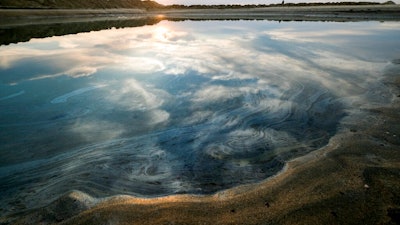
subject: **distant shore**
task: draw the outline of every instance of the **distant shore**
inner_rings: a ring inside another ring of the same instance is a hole
[[[319,21],[358,21],[367,20],[400,21],[400,5],[351,5],[317,6],[284,6],[247,8],[200,9],[195,8],[181,9],[165,8],[148,10],[142,9],[0,9],[0,25],[17,24],[23,24],[27,21],[31,24],[46,19],[50,22],[62,18],[74,19],[93,18],[100,19],[111,18],[142,18],[157,17],[160,19],[189,19],[193,20],[210,19],[256,19],[279,20],[296,20]]]
[[[352,5],[308,6],[285,6],[242,8],[227,8],[217,9],[209,8],[205,9],[193,8],[186,8],[180,9],[168,8],[147,10],[143,9],[48,9],[0,9],[0,45],[28,41],[32,38],[43,38],[51,36],[56,36],[114,28],[133,27],[155,24],[163,20],[179,21],[188,20],[260,20],[283,21],[327,21],[340,22],[363,21],[400,21],[400,5],[381,5]]]
[[[256,19],[279,20],[293,20],[316,21],[349,21],[372,20],[400,20],[400,5],[345,5],[341,6],[291,6],[293,7],[282,6],[258,8],[238,9],[186,9],[162,10],[157,12],[168,18],[191,19]]]

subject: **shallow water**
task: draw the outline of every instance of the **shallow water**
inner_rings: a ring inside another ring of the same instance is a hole
[[[124,194],[149,197],[180,193],[211,193],[238,185],[260,181],[279,172],[286,161],[324,146],[334,134],[341,129],[341,120],[364,105],[388,103],[392,96],[379,81],[387,67],[400,58],[400,23],[359,22],[355,23],[294,22],[282,23],[267,21],[196,21],[174,22],[164,21],[156,25],[131,28],[115,29],[40,39],[0,47],[0,178],[1,214],[40,206],[71,190],[80,190],[97,197]]]

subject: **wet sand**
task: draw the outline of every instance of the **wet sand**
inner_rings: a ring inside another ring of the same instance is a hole
[[[127,196],[118,196],[102,199],[96,199],[78,191],[74,191],[62,197],[46,207],[10,216],[0,219],[1,224],[147,224],[395,224],[399,222],[400,210],[400,130],[400,82],[398,61],[394,61],[387,71],[385,78],[381,81],[390,92],[391,102],[383,106],[361,105],[360,112],[350,115],[342,121],[343,128],[332,138],[327,146],[289,162],[281,173],[260,183],[238,187],[219,192],[213,195],[196,196],[192,195],[179,195],[150,199]]]

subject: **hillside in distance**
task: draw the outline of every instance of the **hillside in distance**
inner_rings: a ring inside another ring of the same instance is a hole
[[[0,8],[19,8],[42,9],[101,9],[124,8],[141,8],[145,9],[162,7],[163,6],[154,1],[128,0],[0,0]]]

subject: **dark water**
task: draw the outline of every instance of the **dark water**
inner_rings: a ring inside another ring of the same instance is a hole
[[[341,127],[341,120],[364,104],[387,101],[390,93],[370,94],[371,99],[365,99],[366,93],[380,85],[379,81],[386,67],[400,58],[400,23],[359,22],[355,23],[294,22],[286,23],[263,21],[204,21],[164,22],[155,25],[132,28],[115,29],[40,39],[0,47],[0,180],[1,214],[42,205],[71,190],[80,190],[99,197],[121,194],[130,194],[138,196],[158,196],[179,193],[211,193],[238,185],[260,181],[279,172],[286,161],[324,146]]]

